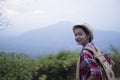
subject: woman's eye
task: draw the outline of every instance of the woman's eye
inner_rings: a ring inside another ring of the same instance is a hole
[[[79,33],[74,35],[76,36],[74,37],[78,36],[81,36],[83,34]]]
[[[74,36],[77,36],[77,34],[74,34]]]

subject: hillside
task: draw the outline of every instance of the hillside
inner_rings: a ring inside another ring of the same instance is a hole
[[[4,38],[0,37],[1,40],[0,45],[0,50],[3,51],[13,52],[22,53],[27,53],[31,55],[31,56],[44,55],[50,53],[55,53],[61,50],[80,50],[81,46],[80,48],[76,43],[74,39],[74,34],[73,36],[72,28],[73,24],[69,22],[60,22],[55,24],[54,24],[44,28],[30,31],[16,37],[14,37]],[[95,41],[94,39],[95,44],[101,48],[101,49],[106,50],[110,44],[114,45],[114,46],[118,47],[120,44],[119,40],[120,42],[119,32],[105,31],[100,31],[96,30],[94,31],[95,37]]]

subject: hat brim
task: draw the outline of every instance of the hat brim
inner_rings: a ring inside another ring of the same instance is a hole
[[[74,25],[73,27],[73,31],[74,33],[76,29],[79,28],[83,28],[87,30],[90,36],[90,42],[94,39],[93,32],[93,31],[90,25],[86,24],[83,24],[79,25]]]

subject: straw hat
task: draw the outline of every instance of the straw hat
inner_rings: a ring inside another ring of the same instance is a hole
[[[74,25],[73,28],[73,32],[75,32],[75,30],[79,27],[85,28],[88,32],[90,36],[90,42],[94,39],[92,27],[88,24],[86,23],[79,25]]]

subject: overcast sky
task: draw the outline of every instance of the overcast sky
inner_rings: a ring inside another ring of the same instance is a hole
[[[93,29],[104,30],[120,31],[120,0],[0,0],[2,1],[0,5],[1,5],[0,7],[2,7],[3,8],[5,13],[7,14],[10,24],[6,30],[0,32],[0,34],[4,34],[2,33],[9,34],[20,34],[27,31],[44,27],[49,25],[54,24],[61,21],[67,21],[71,22],[75,24],[80,24],[84,22],[86,22],[90,24],[93,28]]]

